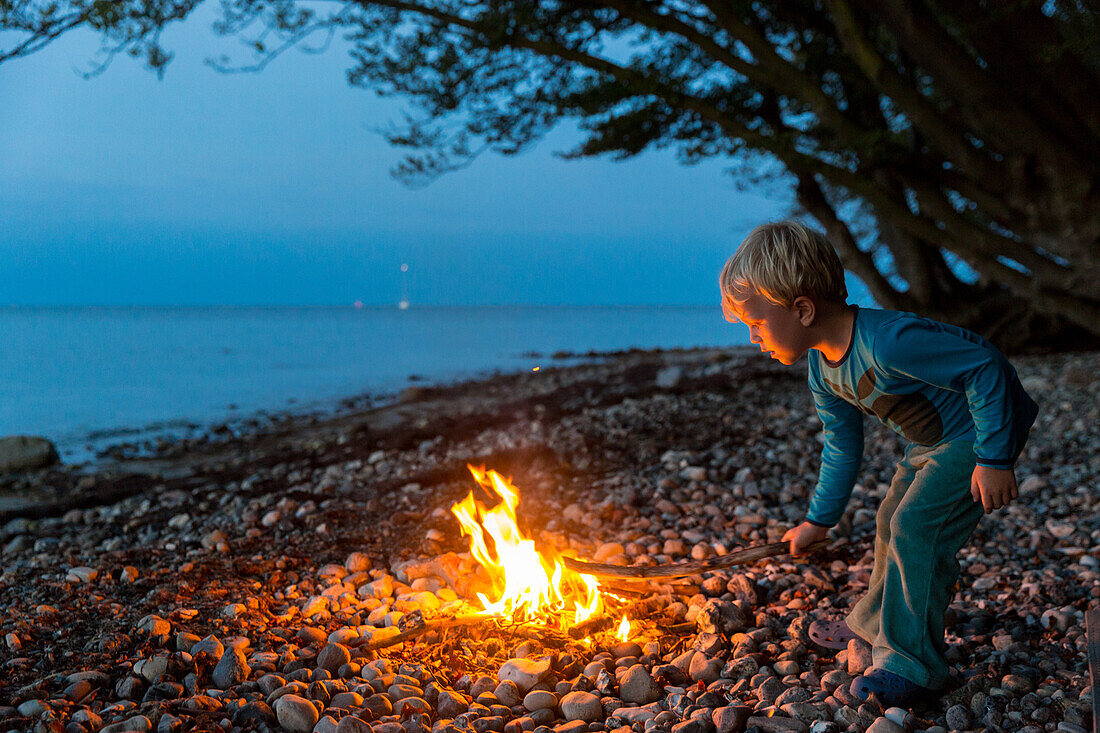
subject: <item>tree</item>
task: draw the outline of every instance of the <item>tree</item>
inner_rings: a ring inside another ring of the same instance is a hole
[[[518,154],[564,118],[578,121],[585,139],[565,156],[629,157],[651,148],[673,147],[686,164],[716,155],[731,159],[745,180],[778,179],[793,186],[799,205],[823,227],[845,263],[884,307],[915,310],[979,330],[1006,348],[1100,345],[1100,277],[1095,260],[1100,233],[1100,11],[1094,0],[642,0],[388,0],[334,3],[330,11],[296,0],[226,0],[216,31],[245,39],[252,55],[245,66],[216,61],[220,69],[260,69],[281,51],[319,32],[343,32],[353,45],[349,83],[408,98],[416,112],[387,136],[411,151],[396,173],[413,184],[467,164],[484,150]],[[158,43],[160,29],[187,16],[201,0],[0,2],[0,62],[31,53],[72,28],[88,26],[104,35],[104,65],[119,52],[140,56],[160,74],[171,57]]]

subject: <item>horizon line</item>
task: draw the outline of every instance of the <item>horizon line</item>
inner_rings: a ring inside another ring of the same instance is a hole
[[[19,302],[2,304],[5,309],[34,308],[208,308],[216,307],[237,308],[345,308],[353,310],[368,309],[399,309],[399,302],[366,302],[354,301],[325,303],[233,302],[163,303],[151,302],[123,303],[119,302],[43,303]],[[464,303],[460,302],[424,303],[408,303],[408,309],[427,308],[484,308],[517,307],[566,308],[574,307],[589,308],[639,308],[662,307],[714,307],[720,309],[720,302],[694,302],[582,303],[505,302],[493,303]]]

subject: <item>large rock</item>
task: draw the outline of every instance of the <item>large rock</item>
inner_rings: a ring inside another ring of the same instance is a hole
[[[604,720],[604,712],[601,699],[592,693],[581,691],[574,691],[567,694],[560,700],[560,706],[563,716],[570,721],[582,721],[590,723]]]
[[[664,691],[652,677],[644,665],[640,664],[635,664],[626,671],[622,678],[620,685],[620,697],[624,702],[643,705],[657,701],[664,696]]]
[[[224,654],[225,648],[222,642],[215,635],[209,635],[190,646],[190,652],[192,656],[196,656],[201,653],[205,653],[212,657],[220,660]]]
[[[957,704],[947,709],[945,716],[947,724],[950,728],[960,730],[970,728],[972,721],[972,717],[970,711],[965,705]]]
[[[336,727],[336,733],[373,733],[373,728],[369,723],[354,715],[348,715],[340,719]]]
[[[162,655],[159,655],[140,660],[134,665],[134,672],[150,682],[156,682],[158,677],[163,674],[168,670],[169,662],[168,658]]]
[[[344,645],[337,643],[330,643],[321,649],[316,659],[316,667],[328,670],[332,674],[336,675],[342,665],[346,664],[351,660],[350,650]]]
[[[674,365],[665,367],[658,371],[655,381],[657,387],[667,389],[675,387],[680,381],[683,375],[683,369],[679,366]]]
[[[526,695],[523,700],[523,705],[526,710],[530,712],[543,709],[552,710],[557,706],[558,702],[557,698],[554,693],[543,690],[533,690]]]
[[[227,690],[246,681],[251,671],[244,654],[240,649],[232,647],[225,650],[221,658],[215,667],[211,675],[213,682],[219,689]]]
[[[712,634],[730,635],[745,630],[748,624],[747,614],[737,605],[729,601],[715,600],[710,600],[702,608],[696,618],[696,624],[699,631]]]
[[[288,694],[279,698],[274,705],[279,725],[292,733],[311,733],[320,716],[315,706],[308,700],[298,695]]]
[[[152,730],[152,721],[147,717],[143,715],[139,715],[106,726],[101,729],[101,733],[139,733]]]
[[[671,729],[672,733],[715,733],[715,727],[710,718],[704,715],[697,715],[675,725]]]
[[[704,654],[698,652],[692,659],[689,666],[689,676],[695,681],[707,684],[714,682],[720,677],[724,664],[721,659],[708,657]]]
[[[276,717],[271,707],[265,702],[261,700],[255,700],[247,703],[233,712],[232,716],[232,721],[234,725],[244,727],[258,723],[263,723],[269,725],[276,723]]]
[[[758,600],[758,596],[755,582],[746,576],[740,574],[736,574],[731,577],[726,586],[726,591],[734,595],[734,599],[740,601],[746,608],[751,609],[756,607]]]
[[[752,709],[746,706],[740,705],[729,705],[731,706],[722,707],[715,709],[712,714],[712,720],[718,733],[737,733],[743,729],[745,723],[751,714]]]
[[[0,438],[0,473],[17,472],[50,466],[59,462],[60,458],[55,446],[48,440],[44,438],[31,436],[10,436]]]
[[[857,638],[849,640],[847,651],[847,671],[849,675],[854,676],[861,675],[873,664],[872,649],[868,643],[860,638]]]
[[[453,718],[467,712],[471,701],[458,692],[444,689],[440,691],[436,704],[437,711],[441,717],[448,718]]]
[[[513,658],[506,662],[499,670],[498,677],[500,681],[510,680],[516,684],[520,691],[524,694],[549,674],[550,670],[550,660],[546,658],[537,659],[525,658]]]
[[[499,683],[493,692],[500,703],[510,708],[520,704],[525,696],[519,690],[517,685],[511,681],[506,680]]]
[[[615,709],[612,713],[613,716],[619,718],[628,724],[643,723],[656,717],[657,713],[647,707],[624,707]]]
[[[894,721],[884,717],[878,717],[867,729],[867,733],[905,733],[906,729]]]
[[[805,723],[796,719],[779,716],[751,716],[746,723],[747,727],[756,727],[758,730],[769,733],[808,733],[810,727]]]

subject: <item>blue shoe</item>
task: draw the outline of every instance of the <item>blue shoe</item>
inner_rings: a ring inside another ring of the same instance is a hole
[[[932,691],[892,672],[878,667],[870,667],[864,674],[855,678],[850,685],[850,693],[861,700],[868,700],[873,694],[883,707],[908,707]]]

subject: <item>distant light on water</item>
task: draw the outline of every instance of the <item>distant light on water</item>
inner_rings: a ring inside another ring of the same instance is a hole
[[[402,295],[397,307],[401,310],[407,310],[409,307],[408,284],[406,276],[409,268],[407,263],[402,263],[399,270],[402,272],[401,285]]]

